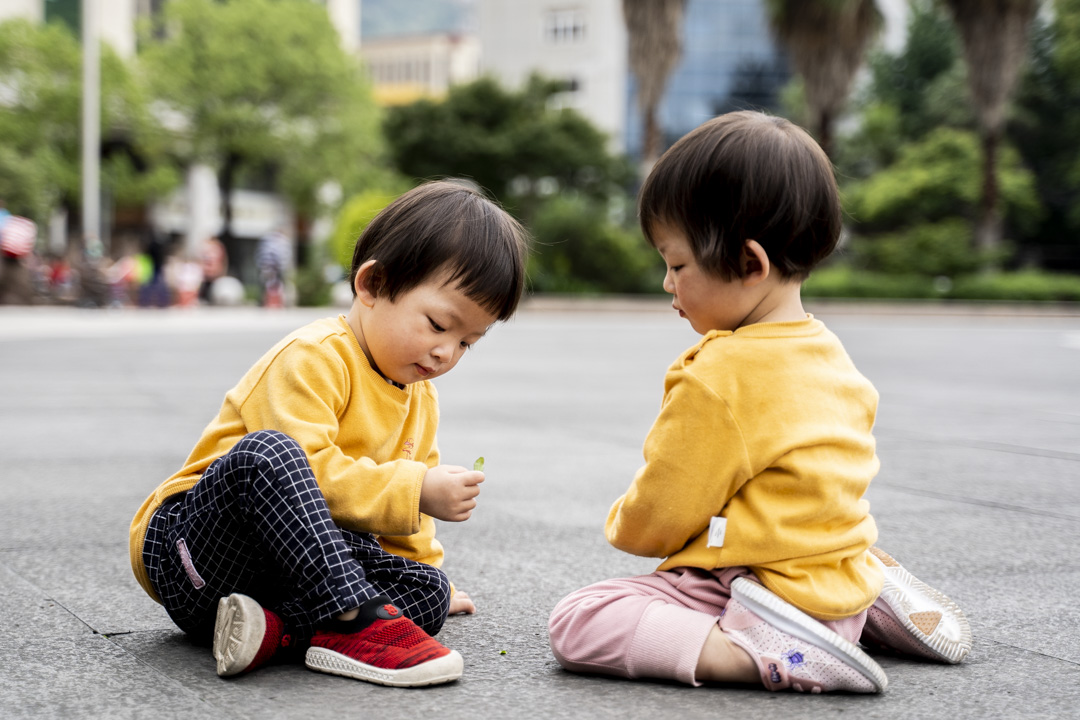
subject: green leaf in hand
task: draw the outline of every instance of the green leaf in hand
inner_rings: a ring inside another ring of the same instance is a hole
[[[480,456],[474,463],[474,471],[483,471],[484,467],[484,456]]]

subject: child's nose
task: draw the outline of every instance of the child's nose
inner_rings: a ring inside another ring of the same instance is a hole
[[[664,290],[670,294],[675,294],[675,287],[674,283],[672,279],[672,274],[669,269],[665,274],[662,286]]]
[[[432,350],[432,356],[440,362],[446,362],[448,358],[452,357],[453,351],[451,343],[441,343]]]

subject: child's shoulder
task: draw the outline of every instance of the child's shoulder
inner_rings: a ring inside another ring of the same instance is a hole
[[[252,370],[257,370],[273,365],[305,365],[312,362],[323,364],[330,362],[337,364],[347,361],[349,356],[354,354],[349,342],[355,343],[348,326],[337,318],[322,318],[294,330],[270,347]]]
[[[670,372],[690,374],[711,387],[727,387],[759,382],[765,377],[776,374],[784,376],[798,375],[809,366],[821,363],[830,364],[847,355],[838,338],[819,320],[809,316],[803,321],[775,323],[762,323],[743,327],[733,331],[711,331],[683,353],[671,366]]]

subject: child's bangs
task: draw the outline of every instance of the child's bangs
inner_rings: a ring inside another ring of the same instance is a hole
[[[447,265],[450,275],[448,282],[457,286],[470,299],[501,321],[509,319],[517,308],[524,286],[523,252],[525,245],[524,231],[516,222],[501,212],[488,212],[479,217],[462,217],[454,239],[455,249]]]

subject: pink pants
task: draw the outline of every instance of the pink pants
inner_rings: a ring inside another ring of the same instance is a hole
[[[729,567],[710,571],[696,568],[678,568],[642,576],[609,580],[594,584],[570,594],[557,604],[549,620],[550,644],[555,657],[563,667],[571,671],[615,675],[630,678],[644,677],[671,679],[698,686],[695,672],[705,641],[731,596],[731,582],[742,575],[757,580],[747,567]],[[858,642],[866,617],[865,611],[853,617],[823,624],[851,642]]]

